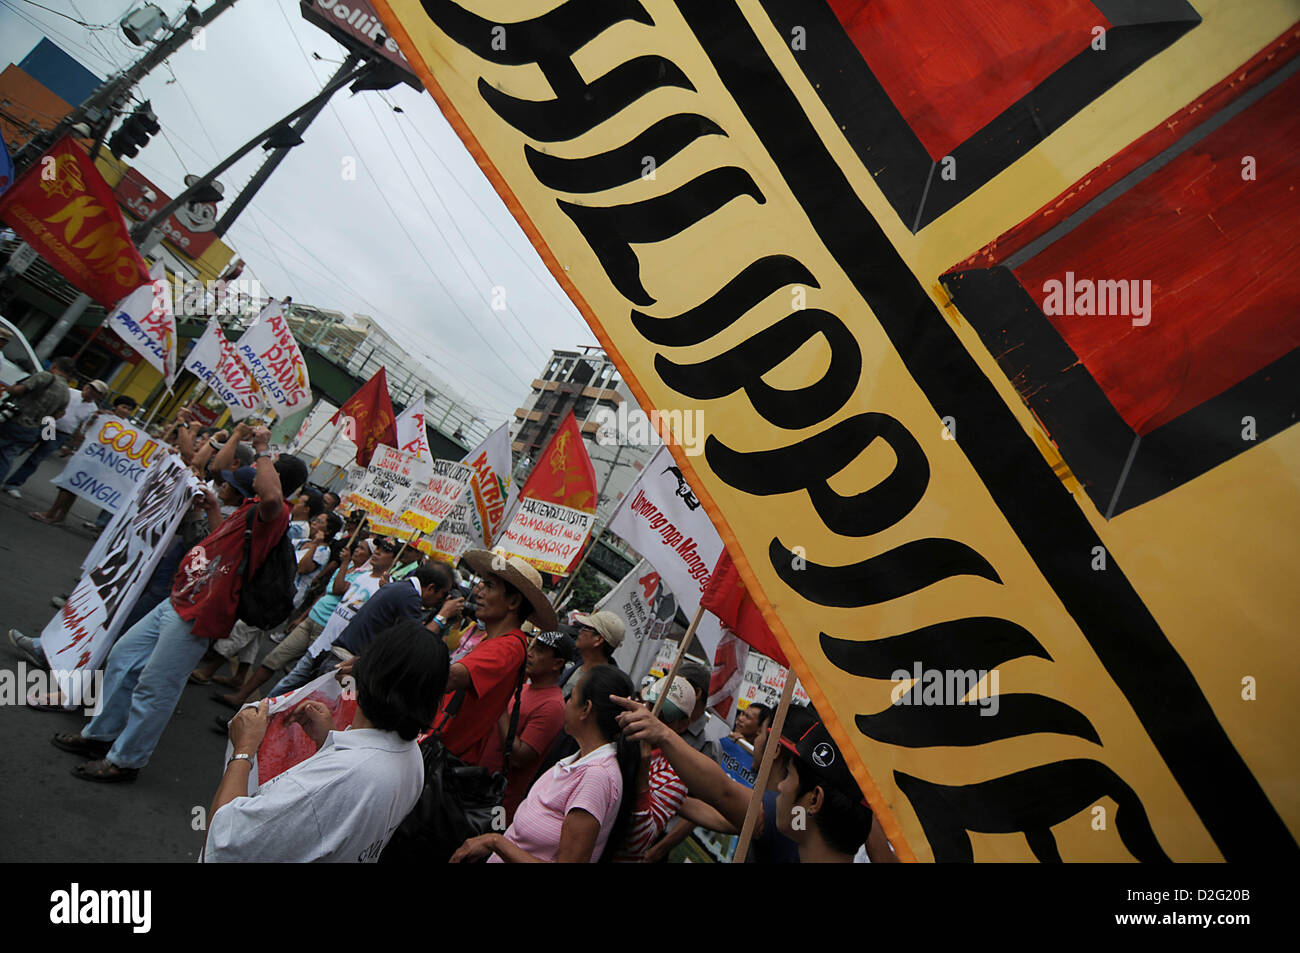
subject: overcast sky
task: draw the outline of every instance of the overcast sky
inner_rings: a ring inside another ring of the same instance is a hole
[[[429,95],[402,85],[386,92],[339,92],[224,237],[269,294],[332,309],[371,315],[493,427],[521,405],[551,349],[596,344],[595,337],[558,286]],[[319,90],[345,55],[331,36],[301,18],[296,0],[241,0],[208,28],[202,51],[187,44],[137,86],[141,98],[149,98],[163,128],[133,163],[172,196],[181,190],[184,173],[201,173]],[[23,0],[0,0],[0,63],[18,63],[44,34],[101,78],[129,64],[142,52],[125,40],[116,24],[136,4],[118,0],[38,0],[42,5],[90,25],[112,25],[94,30]],[[259,149],[221,176],[228,198],[253,174],[263,153]],[[505,288],[506,312],[491,308],[493,287]],[[179,0],[154,0],[171,17],[185,8]],[[356,157],[356,180],[343,179],[344,157]]]

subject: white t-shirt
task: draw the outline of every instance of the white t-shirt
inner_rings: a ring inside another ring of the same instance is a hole
[[[322,543],[316,550],[314,555],[315,569],[305,574],[300,573],[296,576],[294,606],[299,606],[309,586],[329,559],[329,543]],[[293,544],[295,563],[300,562],[311,545],[310,540],[301,540]]]
[[[375,862],[396,828],[416,804],[424,784],[424,765],[417,742],[402,740],[395,732],[373,729],[331,730],[319,752],[260,786],[254,796],[238,798],[224,805],[211,817],[208,836],[200,862]]]
[[[56,421],[56,432],[70,434],[74,432],[88,419],[101,409],[93,402],[88,402],[83,399],[80,391],[69,388],[69,402],[63,416]]]
[[[327,650],[342,633],[357,612],[380,587],[382,579],[368,572],[352,582],[332,614],[321,633],[308,649],[310,656],[314,658]]]

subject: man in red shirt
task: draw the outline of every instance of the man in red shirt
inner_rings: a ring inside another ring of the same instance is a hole
[[[285,454],[274,460],[269,450],[269,431],[261,426],[252,432],[256,472],[253,487],[256,495],[223,521],[216,495],[205,488],[203,504],[207,509],[211,533],[184,556],[176,573],[171,595],[121,637],[108,656],[99,711],[80,733],[56,733],[54,746],[93,759],[72,769],[76,778],[103,782],[132,781],[149,760],[175,708],[188,677],[213,640],[227,636],[235,622],[243,576],[241,572],[246,532],[251,526],[250,579],[288,530],[290,509],[286,501],[307,478],[307,468],[300,459]]]
[[[508,769],[508,784],[504,799],[507,821],[512,820],[515,810],[526,795],[541,763],[563,728],[565,701],[557,681],[575,651],[573,638],[561,632],[541,632],[536,635],[528,649],[526,671],[527,680],[520,698],[519,713]],[[491,745],[482,764],[495,772],[502,769],[504,747],[514,706],[512,702],[498,720],[495,744]]]
[[[496,556],[485,550],[470,550],[463,559],[482,580],[475,589],[478,621],[485,626],[485,636],[470,653],[451,666],[444,701],[435,725],[442,742],[450,752],[468,764],[483,765],[490,746],[497,741],[494,727],[513,696],[526,664],[527,638],[520,627],[526,619],[545,632],[555,630],[559,620],[542,590],[540,573],[522,558]]]

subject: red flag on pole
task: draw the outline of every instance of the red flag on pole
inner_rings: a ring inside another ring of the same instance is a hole
[[[14,229],[38,254],[70,282],[104,307],[110,308],[137,288],[150,283],[149,269],[136,249],[112,191],[82,147],[66,135],[6,191],[0,203],[0,220]]]
[[[344,434],[357,445],[356,463],[361,466],[368,466],[377,446],[381,444],[397,447],[396,419],[389,395],[385,368],[381,367],[358,391],[343,404],[331,419],[331,423],[337,424],[341,419],[345,421]]]
[[[524,484],[518,506],[497,545],[506,552],[524,558],[541,572],[564,576],[573,569],[594,523],[598,493],[593,467],[574,416],[570,411],[542,452]]]
[[[775,637],[770,630],[759,609],[745,589],[739,573],[728,553],[724,550],[701,597],[702,605],[717,616],[736,636],[756,650],[788,668],[789,664]]]

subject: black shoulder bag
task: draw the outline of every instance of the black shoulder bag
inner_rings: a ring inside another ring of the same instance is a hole
[[[414,808],[400,824],[378,859],[382,863],[425,864],[446,862],[465,840],[492,831],[494,822],[501,814],[507,783],[509,763],[520,712],[520,702],[527,661],[525,656],[514,692],[514,704],[504,745],[502,770],[498,772],[466,763],[448,750],[439,738],[448,721],[458,713],[465,695],[463,688],[454,694],[434,732],[420,744],[425,770],[424,787]]]
[[[236,614],[237,618],[256,628],[272,629],[284,622],[292,612],[295,592],[296,562],[293,557],[293,548],[286,535],[282,536],[256,571],[251,573],[253,525],[257,515],[257,506],[250,507],[244,534],[243,554],[237,573],[242,579]]]

